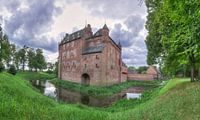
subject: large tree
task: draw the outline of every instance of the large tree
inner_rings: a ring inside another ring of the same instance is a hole
[[[20,63],[22,66],[22,70],[24,71],[25,70],[25,66],[27,61],[27,51],[28,47],[24,45],[23,48],[20,49],[17,54],[18,54],[19,59]]]
[[[12,50],[12,46],[14,45],[11,45],[8,39],[8,36],[5,34],[3,32],[1,25],[0,26],[0,62],[1,64],[5,64],[6,63],[8,67],[11,60]]]
[[[46,64],[45,57],[44,57],[42,49],[38,49],[40,48],[36,49],[35,63],[35,68],[37,72],[38,68],[40,70],[46,69]]]
[[[164,63],[164,67],[169,71],[175,71],[178,67],[185,66],[189,65],[191,72],[191,81],[195,81],[196,76],[195,72],[199,66],[200,56],[200,11],[198,6],[200,6],[200,2],[197,0],[192,0],[188,1],[182,0],[177,1],[169,0],[147,0],[146,2],[148,9],[149,14],[148,16],[147,27],[149,34],[147,38],[148,57],[151,61],[155,62],[151,58],[161,58]],[[156,49],[158,48],[161,47],[161,51],[162,52],[158,51],[158,56],[154,57],[156,53]],[[156,48],[149,48],[152,46],[156,46],[160,44],[160,46]],[[156,35],[151,33],[158,33],[158,37]],[[155,31],[156,24],[158,26]],[[159,3],[154,3],[157,1]],[[157,37],[158,39],[154,38]],[[152,54],[149,53],[154,53]]]
[[[32,71],[36,63],[36,58],[35,60],[36,54],[33,48],[29,48],[27,52],[28,62],[28,66],[30,71]]]

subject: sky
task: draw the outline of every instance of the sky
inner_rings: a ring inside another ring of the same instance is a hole
[[[145,39],[147,34],[145,27],[147,12],[145,4],[140,1],[142,0],[0,0],[0,23],[3,27],[4,33],[8,35],[11,42],[23,47],[25,45],[35,48],[43,48],[46,60],[52,62],[56,61],[58,56],[58,44],[62,39],[66,33],[71,33],[77,30],[84,28],[86,24],[90,24],[94,32],[103,27],[104,24],[106,23],[110,31],[110,35],[117,44],[120,40],[122,47],[122,58],[125,63],[129,66],[142,66],[146,65],[146,59],[147,51],[145,43]]]

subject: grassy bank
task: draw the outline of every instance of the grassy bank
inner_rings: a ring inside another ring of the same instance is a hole
[[[34,72],[24,71],[26,72],[22,71],[20,71],[15,75],[17,76],[27,80],[48,80],[52,79],[56,77],[54,74],[50,74],[42,72]]]
[[[160,82],[158,81],[128,81],[121,84],[116,84],[111,86],[105,87],[92,86],[82,85],[77,83],[66,81],[55,79],[54,79],[50,81],[52,82],[52,83],[59,87],[70,90],[79,92],[83,94],[85,94],[96,97],[104,97],[112,95],[121,91],[124,89],[131,87],[138,86],[149,88],[151,87],[151,88],[159,86]]]
[[[3,120],[9,119],[20,120],[56,120],[54,119],[63,120],[88,120],[90,119],[95,120],[100,119],[104,119],[107,117],[107,113],[101,112],[102,111],[97,111],[91,108],[83,109],[85,108],[80,108],[74,105],[65,105],[59,104],[35,91],[28,85],[29,83],[25,80],[23,80],[19,77],[15,77],[9,74],[5,73],[0,73],[0,97],[1,95],[0,104],[0,119]]]
[[[0,104],[0,119],[2,120],[6,119],[23,120],[59,120],[143,120],[147,119],[152,120],[158,119],[167,120],[183,120],[200,119],[200,82],[190,83],[188,79],[174,79],[169,81],[166,86],[160,89],[149,99],[145,103],[140,103],[136,106],[132,106],[126,110],[111,113],[94,108],[90,107],[85,107],[81,105],[61,104],[57,103],[49,98],[44,96],[37,92],[33,90],[27,81],[18,76],[13,76],[9,74],[5,73],[0,73],[0,97],[1,95]],[[133,102],[127,101],[131,104]]]

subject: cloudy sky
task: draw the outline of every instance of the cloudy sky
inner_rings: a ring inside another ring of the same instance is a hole
[[[0,0],[0,23],[1,23],[5,33],[9,36],[10,41],[17,44],[22,46],[25,45],[30,46],[36,48],[43,48],[44,50],[45,56],[48,61],[55,61],[58,55],[58,44],[61,40],[65,33],[71,33],[84,27],[86,23],[91,24],[94,32],[98,29],[104,27],[102,26],[106,23],[110,30],[110,35],[116,42],[120,41],[122,45],[123,49],[122,54],[123,60],[127,65],[132,66],[137,66],[146,65],[146,56],[147,52],[146,47],[144,42],[147,32],[144,27],[147,13],[145,4],[140,2],[142,0]]]

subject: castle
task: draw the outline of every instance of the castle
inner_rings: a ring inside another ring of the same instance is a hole
[[[88,24],[82,29],[71,34],[66,34],[64,38],[59,45],[59,66],[58,75],[61,80],[66,80],[83,84],[90,85],[103,86],[107,86],[118,83],[125,82],[127,79],[127,69],[126,65],[122,62],[121,53],[122,53],[122,49],[120,43],[116,44],[113,40],[109,35],[109,30],[106,24],[94,34],[93,33],[90,25]]]

